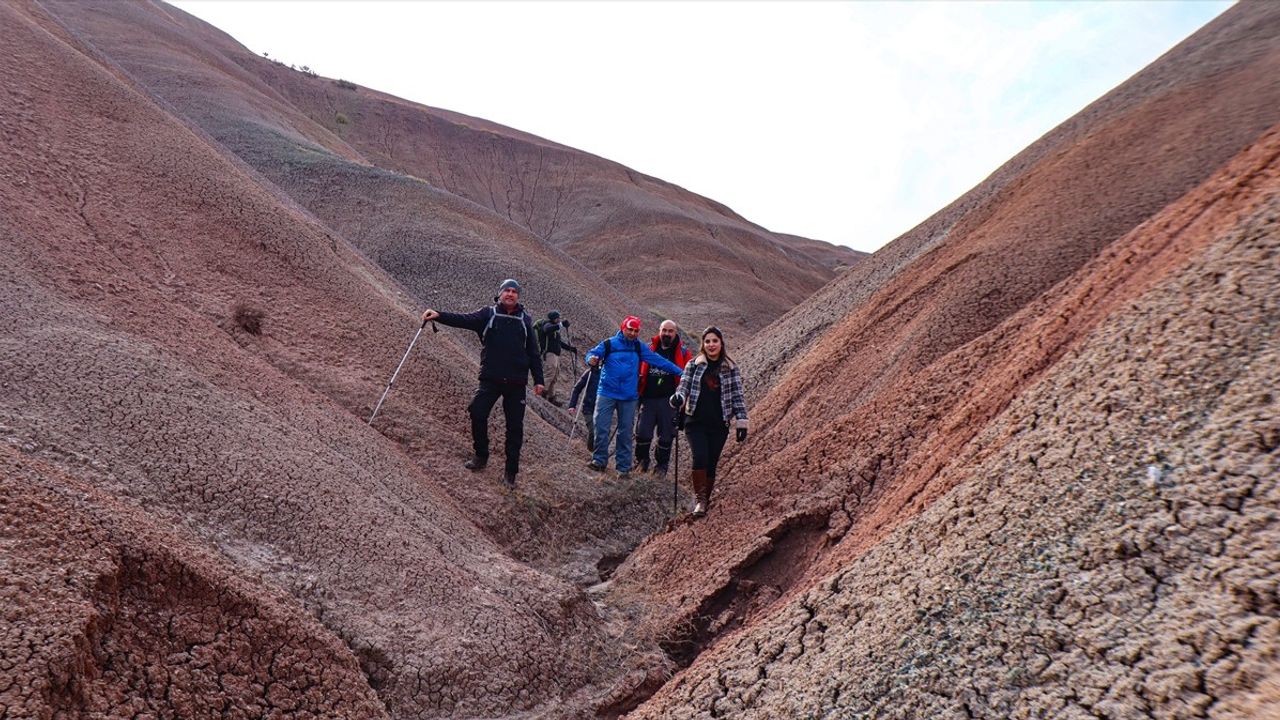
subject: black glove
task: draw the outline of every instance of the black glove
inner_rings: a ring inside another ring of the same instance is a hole
[[[740,427],[736,429],[736,441],[740,443],[746,439],[747,435],[747,428]]]
[[[678,430],[684,430],[685,426],[686,416],[684,412],[679,412],[676,417],[676,426]]]
[[[567,319],[560,322],[564,329],[567,329],[570,327],[570,323]]]

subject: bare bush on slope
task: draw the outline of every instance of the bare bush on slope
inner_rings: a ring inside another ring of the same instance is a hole
[[[1098,316],[1098,324],[930,475],[927,493],[939,495],[877,543],[873,541],[769,618],[725,640],[659,693],[634,717],[1056,717],[1262,718],[1280,713],[1274,678],[1280,673],[1280,408],[1273,377],[1280,355],[1280,130],[1276,128],[1209,184],[1134,233],[1067,282],[1073,287],[1045,309],[1061,325],[1072,308]],[[1030,352],[1046,334],[1016,329],[1015,355]]]

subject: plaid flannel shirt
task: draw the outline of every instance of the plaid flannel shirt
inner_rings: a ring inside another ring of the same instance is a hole
[[[735,428],[748,428],[748,418],[742,388],[740,372],[732,361],[725,361],[720,366],[721,389],[721,410],[727,426],[732,418],[736,418]],[[707,360],[704,354],[700,354],[685,366],[676,394],[685,399],[684,409],[685,415],[692,416],[697,406],[701,390],[701,381],[707,366]]]

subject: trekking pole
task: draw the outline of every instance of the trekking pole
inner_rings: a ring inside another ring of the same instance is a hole
[[[574,359],[573,369],[576,374],[580,361],[577,350],[572,350]],[[564,325],[563,329],[566,343],[571,344],[571,339],[568,327]]]
[[[424,320],[422,324],[414,336],[409,346],[392,376],[388,384],[371,415],[367,423],[371,425],[387,396],[399,373],[422,332],[425,328],[428,321]],[[433,333],[438,333],[438,328],[434,322],[432,322]]]
[[[675,435],[674,448],[673,498],[673,516],[678,514],[678,490],[679,468],[679,441],[680,431],[677,427]],[[683,410],[677,410],[678,413]]]

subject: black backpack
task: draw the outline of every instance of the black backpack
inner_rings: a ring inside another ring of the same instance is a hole
[[[613,337],[609,337],[604,344],[604,351],[601,360],[602,363],[612,351],[612,343]],[[639,360],[642,356],[640,342],[639,340],[633,350]]]
[[[549,334],[546,330],[546,324],[552,322],[549,320],[543,320],[535,324],[535,335],[540,355],[545,357],[547,350],[548,338]]]

